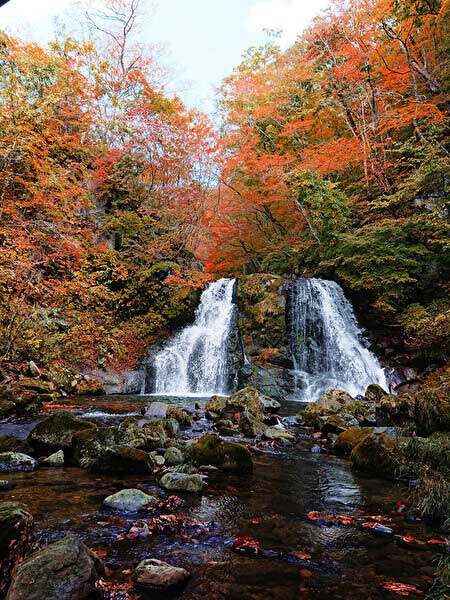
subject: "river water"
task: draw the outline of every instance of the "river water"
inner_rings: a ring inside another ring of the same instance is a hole
[[[435,555],[430,549],[416,551],[401,547],[392,536],[376,535],[361,528],[337,525],[319,526],[305,516],[312,511],[357,517],[376,514],[392,517],[395,532],[426,540],[434,536],[423,523],[406,521],[402,515],[392,516],[392,510],[397,500],[406,498],[407,490],[401,484],[363,477],[352,470],[348,461],[326,454],[311,454],[306,446],[299,444],[294,447],[255,454],[255,473],[243,476],[212,473],[203,496],[181,495],[185,503],[175,511],[197,522],[180,534],[157,535],[144,539],[116,541],[117,536],[123,534],[138,517],[116,514],[102,507],[102,500],[108,495],[126,487],[137,487],[162,498],[166,496],[154,477],[97,475],[78,468],[40,468],[33,472],[8,474],[7,478],[17,483],[16,489],[1,493],[0,499],[25,502],[34,516],[41,543],[54,541],[69,533],[76,533],[91,548],[99,552],[107,568],[107,578],[126,582],[130,572],[143,558],[155,557],[186,568],[193,574],[180,598],[184,600],[202,599],[221,600],[362,599],[396,598],[382,587],[384,582],[393,580],[416,585],[425,591],[431,580]],[[138,414],[151,399],[140,396],[104,397],[97,398],[73,398],[66,401],[69,409],[104,423],[116,424],[128,414]],[[261,558],[233,552],[229,543],[241,536],[249,536],[257,540],[264,551]],[[3,420],[0,424],[0,434],[8,433],[24,438],[36,421],[32,419]],[[284,416],[298,412],[299,403],[288,403],[283,406]],[[194,400],[178,398],[170,401],[181,405]],[[294,552],[308,554],[310,558],[295,559]]]

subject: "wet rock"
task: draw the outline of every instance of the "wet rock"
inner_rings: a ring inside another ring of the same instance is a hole
[[[414,413],[415,405],[414,400],[409,394],[402,394],[398,396],[384,394],[376,406],[376,421],[378,426],[404,426],[414,421]]]
[[[35,426],[28,436],[29,443],[38,451],[43,453],[52,452],[62,449],[65,450],[70,450],[72,446],[72,442],[74,434],[80,431],[87,430],[96,430],[96,425],[89,421],[79,418],[68,412],[58,412],[46,418]]]
[[[165,462],[168,466],[172,466],[184,463],[184,456],[182,452],[178,448],[174,447],[169,447],[166,451],[164,455]]]
[[[263,434],[266,429],[266,425],[257,419],[248,411],[244,411],[241,415],[239,421],[238,429],[244,436],[252,438],[256,437]]]
[[[177,421],[181,427],[189,427],[192,423],[192,416],[185,410],[179,407],[173,406],[169,406],[167,410],[167,416],[169,419],[173,419]]]
[[[22,453],[16,452],[8,452],[4,453],[0,453],[0,472],[28,471],[32,471],[38,466],[38,462],[30,456]]]
[[[295,436],[291,434],[283,428],[275,427],[270,427],[265,429],[264,436],[266,439],[282,441],[290,442],[295,441]]]
[[[65,460],[64,455],[64,450],[60,450],[52,454],[43,460],[42,461],[42,465],[44,466],[55,467],[63,467],[64,465]]]
[[[7,491],[12,489],[18,485],[14,482],[13,482],[6,480],[0,479],[0,491]]]
[[[68,536],[33,554],[15,568],[13,572],[11,585],[6,600],[81,600],[95,594],[95,585],[101,571],[101,565],[95,554],[91,551],[75,536]]]
[[[53,383],[44,381],[29,377],[24,377],[19,380],[17,384],[20,388],[38,393],[39,394],[45,394],[52,395],[55,390]]]
[[[125,512],[137,512],[158,501],[154,496],[149,495],[138,489],[124,489],[112,495],[111,495],[104,499],[103,504],[108,507],[117,510]]]
[[[31,448],[27,441],[8,435],[0,435],[0,452],[12,452],[17,451],[26,453],[31,451]]]
[[[331,389],[325,394],[315,403],[314,407],[323,409],[327,411],[337,411],[347,404],[351,404],[353,400],[352,396],[348,393],[344,391],[335,389]]]
[[[205,411],[212,413],[216,415],[220,415],[225,409],[227,404],[228,397],[219,395],[213,395],[208,401],[205,406]]]
[[[4,399],[0,399],[0,417],[6,416],[11,414],[15,412],[16,410],[16,405],[13,401]]]
[[[11,573],[14,566],[15,562],[19,560],[31,550],[33,542],[33,518],[26,506],[20,503],[7,502],[0,504],[0,595],[2,598],[9,585]]]
[[[163,561],[155,559],[144,559],[137,567],[133,575],[133,579],[137,587],[151,591],[151,590],[167,592],[174,591],[182,587],[186,582],[190,576],[189,572],[183,568],[175,567]]]
[[[138,421],[135,417],[130,417],[126,419],[119,425],[117,433],[117,442],[118,444],[144,450],[149,446],[147,436],[145,432],[139,425]]]
[[[264,412],[264,408],[263,395],[255,388],[247,387],[230,396],[226,403],[226,411],[232,413],[248,411],[253,417],[259,420],[262,420]]]
[[[327,436],[331,433],[339,434],[344,431],[350,427],[358,427],[359,423],[357,419],[351,415],[347,414],[333,414],[328,416],[324,416],[320,418],[321,424],[320,429],[323,435]]]
[[[157,420],[166,419],[167,415],[167,410],[168,408],[166,404],[161,402],[153,402],[145,409],[144,418],[151,420]]]
[[[226,471],[232,471],[246,473],[252,472],[253,468],[253,462],[251,454],[247,447],[241,444],[225,440],[215,435],[208,434],[201,437],[192,448],[192,460],[195,465],[211,465],[219,467]]]
[[[202,476],[197,474],[189,474],[177,472],[168,472],[160,479],[160,485],[164,488],[171,491],[184,491],[194,493],[201,493],[204,486],[204,482]]]
[[[144,433],[146,437],[148,447],[153,450],[160,447],[164,447],[167,442],[168,438],[168,433],[165,426],[165,422],[160,420],[154,420],[143,424],[142,428]]]
[[[264,406],[264,410],[268,412],[275,413],[279,411],[281,407],[281,403],[274,399],[267,396],[261,394],[260,397],[261,401],[262,401]]]
[[[354,447],[365,438],[365,437],[373,432],[373,429],[368,427],[352,427],[339,434],[334,444],[334,448],[338,453],[343,454],[350,454]]]
[[[376,384],[370,384],[367,388],[365,392],[365,399],[370,402],[377,403],[385,396],[388,394],[380,385]]]
[[[364,437],[359,443],[354,446],[350,456],[353,466],[365,472],[381,476],[394,477],[399,463],[398,461],[399,441],[390,436],[383,433],[373,433]]]

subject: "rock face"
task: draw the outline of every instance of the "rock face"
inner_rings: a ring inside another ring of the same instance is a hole
[[[33,519],[26,506],[18,503],[7,502],[0,504],[0,595],[2,598],[9,585],[12,570],[16,561],[27,554],[31,550],[33,541]]]
[[[38,462],[30,456],[17,452],[8,452],[0,454],[0,472],[28,471],[32,471],[38,466]]]
[[[158,500],[153,496],[149,495],[138,489],[125,489],[107,497],[103,502],[104,505],[113,509],[125,512],[137,512],[156,502]]]
[[[75,416],[67,412],[58,412],[46,418],[35,426],[28,438],[29,443],[37,450],[44,453],[57,451],[61,449],[66,450],[71,450],[73,437],[76,432],[90,429],[94,430],[97,426],[93,423]]]
[[[224,440],[218,436],[208,434],[201,437],[192,448],[192,459],[194,464],[198,466],[203,465],[211,465],[221,468],[226,471],[249,473],[253,472],[253,462],[251,454],[247,447],[241,444]]]
[[[174,472],[168,472],[160,479],[160,485],[164,488],[171,491],[184,491],[194,493],[201,493],[203,489],[204,485],[202,476],[197,474],[189,474]]]
[[[184,585],[190,576],[189,572],[183,568],[175,567],[163,561],[155,559],[145,559],[137,567],[133,575],[133,579],[137,587],[143,588],[149,590],[168,592],[178,589]]]
[[[97,557],[76,536],[68,536],[63,539],[48,546],[32,555],[14,569],[11,584],[7,596],[7,600],[81,600],[90,596],[95,593],[95,584],[99,577],[101,566]]]

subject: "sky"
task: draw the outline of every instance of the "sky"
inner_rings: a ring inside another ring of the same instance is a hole
[[[140,38],[143,42],[164,45],[164,62],[169,66],[172,76],[168,86],[170,91],[178,93],[187,104],[213,113],[215,89],[240,61],[240,57],[248,47],[262,43],[268,38],[263,29],[282,29],[281,45],[285,47],[294,42],[313,16],[329,5],[329,0],[142,0],[145,10],[141,25]],[[75,25],[73,15],[73,0],[11,0],[0,9],[0,28],[40,43],[45,43],[51,39],[55,28],[55,19],[68,24],[69,32]]]

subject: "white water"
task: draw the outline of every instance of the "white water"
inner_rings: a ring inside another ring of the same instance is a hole
[[[156,395],[172,395],[183,396],[196,395],[201,396],[227,392],[229,374],[228,369],[228,343],[235,307],[233,301],[234,279],[221,279],[210,284],[202,294],[195,316],[195,322],[184,329],[165,346],[154,358],[155,376],[155,386],[154,391]]]
[[[372,383],[377,383],[387,390],[387,384],[384,372],[375,356],[366,347],[351,304],[345,297],[342,288],[335,282],[316,279],[301,279],[288,283],[290,334],[290,348],[294,365],[295,391],[293,398],[305,401],[314,401],[331,388],[335,388],[347,391],[353,396],[364,393],[367,386]]]

